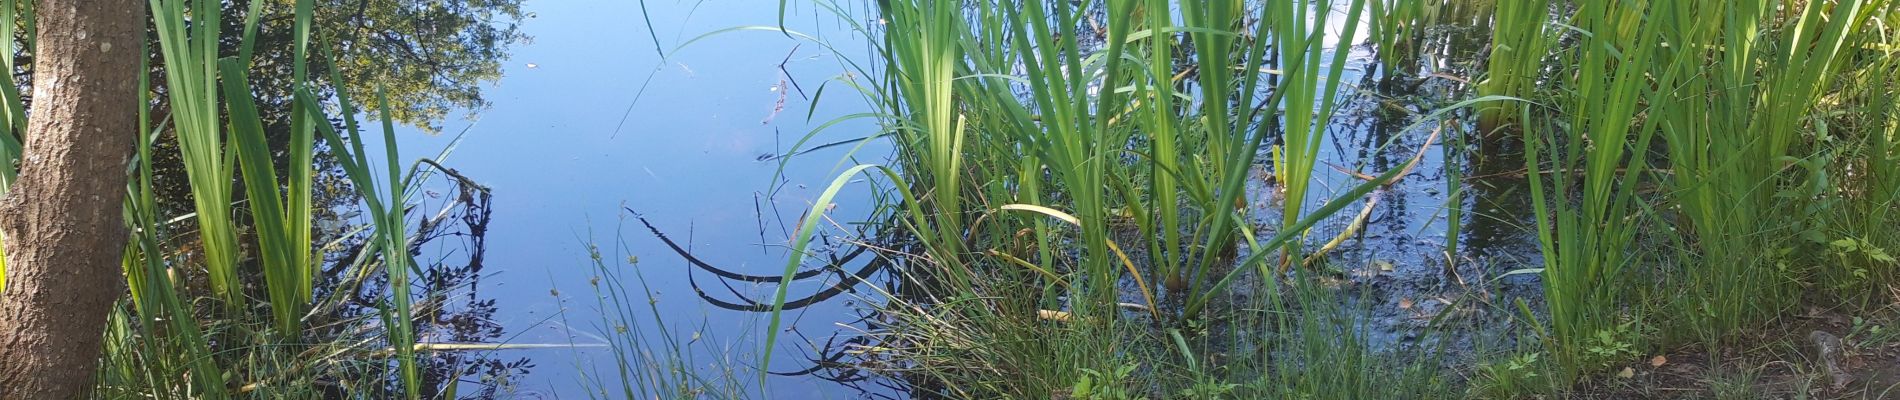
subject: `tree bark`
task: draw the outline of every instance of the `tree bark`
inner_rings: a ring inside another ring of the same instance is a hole
[[[127,176],[126,167],[136,132],[137,78],[146,4],[137,0],[41,0],[37,1],[38,35],[34,97],[18,181],[0,202],[0,226],[6,240],[8,285],[0,295],[0,399],[72,399],[85,397],[92,386],[107,314],[123,289],[119,261],[128,236],[121,214]]]

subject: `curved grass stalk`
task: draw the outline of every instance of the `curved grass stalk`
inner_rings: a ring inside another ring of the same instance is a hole
[[[1161,318],[1151,286],[1142,278],[1142,274],[1129,257],[1112,240],[1108,240],[1106,245],[1122,264],[1135,282],[1136,286],[1146,302],[1145,308],[1157,321]],[[1076,216],[1043,206],[1024,204],[1009,204],[1001,206],[998,210],[1016,210],[1032,212],[1049,216],[1078,227],[1082,226],[1082,223]]]
[[[828,185],[801,219],[792,239],[791,254],[773,297],[759,374],[759,383],[764,386],[782,322],[782,315],[790,283],[806,258],[808,248],[816,234],[819,221],[823,219],[825,210],[831,209],[832,200],[852,178],[867,170],[877,169],[893,182],[901,182],[901,178],[891,170],[875,164],[865,164],[852,167],[841,174]],[[908,190],[898,188],[904,197],[914,223],[924,223],[923,213]]]

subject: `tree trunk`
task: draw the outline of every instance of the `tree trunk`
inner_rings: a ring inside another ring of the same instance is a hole
[[[0,204],[0,227],[7,241],[8,286],[0,294],[0,399],[82,399],[93,385],[106,317],[123,288],[119,263],[127,237],[121,209],[126,187],[126,168],[136,133],[137,78],[146,4],[137,0],[38,0],[38,45],[35,65],[34,100],[18,180]]]

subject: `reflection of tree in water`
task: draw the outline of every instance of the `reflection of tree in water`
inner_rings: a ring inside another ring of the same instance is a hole
[[[501,66],[511,46],[529,39],[516,28],[526,15],[520,8],[521,0],[316,0],[312,50],[308,65],[311,84],[326,103],[333,100],[339,83],[330,81],[332,66],[343,78],[341,86],[361,102],[373,100],[378,87],[386,87],[394,120],[435,132],[451,109],[479,110],[488,104],[480,89],[501,77]],[[293,0],[257,0],[267,2],[259,19],[250,74],[262,122],[272,147],[288,144],[293,64]],[[164,215],[182,215],[193,212],[189,187],[173,131],[162,131],[154,153],[154,190]],[[354,203],[353,191],[333,161],[324,139],[318,138],[315,204],[334,207]],[[222,2],[225,38],[220,45],[221,56],[237,56],[248,1]],[[153,116],[169,114],[162,62],[153,36],[152,56]],[[275,167],[284,170],[288,152],[273,151]],[[180,231],[194,231],[195,220],[185,220]],[[20,72],[30,78],[29,62],[24,62]],[[316,218],[336,217],[319,208]],[[233,198],[243,197],[241,185]],[[28,52],[15,56],[29,60]]]
[[[480,88],[499,78],[510,46],[528,39],[517,28],[524,16],[519,0],[317,0],[308,74],[322,101],[332,102],[339,87],[362,99],[386,87],[392,118],[434,133],[452,109],[479,110],[487,105]],[[418,341],[434,343],[485,343],[501,338],[502,327],[493,320],[498,302],[477,296],[490,211],[488,191],[439,166],[445,191],[420,194],[410,202],[411,252],[417,257],[415,319]],[[386,349],[377,307],[387,296],[387,282],[379,260],[357,260],[367,242],[366,224],[354,220],[360,198],[337,165],[329,144],[318,138],[313,193],[316,243],[323,244],[316,302],[302,339],[315,345],[300,356],[315,356],[338,344],[354,351],[341,358],[350,363],[365,362],[356,353]],[[150,35],[151,103],[147,104],[160,131],[153,152],[154,193],[160,209],[162,243],[187,281],[181,287],[205,291],[197,219],[185,217],[196,211],[172,125],[159,123],[171,112],[155,33]],[[293,56],[293,0],[253,0],[263,2],[249,73],[276,169],[287,171]],[[426,397],[436,398],[456,380],[461,397],[496,397],[510,375],[519,376],[532,366],[526,359],[504,360],[488,352],[440,351],[421,353]],[[379,395],[341,382],[390,379],[384,367],[345,366],[319,372],[315,384],[333,398],[390,397],[401,383],[391,379]],[[240,32],[252,0],[219,1],[224,35],[219,50],[222,56],[238,56]],[[259,268],[250,213],[240,203],[232,216],[246,257],[239,269],[254,272]],[[32,52],[20,45],[13,72],[24,93],[32,93]],[[265,299],[261,274],[243,273],[246,296]],[[225,322],[209,309],[198,309],[198,318],[208,324]],[[243,344],[225,340],[221,354],[244,354]],[[233,181],[233,198],[245,199],[243,184]],[[386,355],[371,355],[369,363],[395,364]],[[333,66],[343,82],[330,81]],[[208,293],[190,292],[188,298],[204,297]]]
[[[411,290],[420,297],[414,304],[414,324],[418,343],[459,344],[495,343],[503,338],[504,329],[494,318],[498,310],[497,300],[479,296],[484,264],[487,228],[492,216],[490,191],[451,170],[441,168],[443,188],[420,192],[409,210],[412,232],[410,251],[421,271]],[[334,327],[328,330],[314,329],[306,334],[321,342],[366,342],[373,348],[386,348],[385,336],[378,329],[363,329],[380,318],[380,307],[388,295],[388,283],[379,260],[359,260],[355,258],[371,240],[366,232],[359,232],[340,241],[342,251],[334,252],[317,287],[318,299],[337,299],[313,318],[312,326]],[[443,350],[422,352],[419,360],[424,398],[444,398],[448,387],[457,387],[461,398],[494,398],[507,393],[513,382],[534,366],[528,358],[511,359],[491,351]],[[361,376],[346,376],[339,380],[385,379],[385,394],[400,394],[400,379],[371,368]]]

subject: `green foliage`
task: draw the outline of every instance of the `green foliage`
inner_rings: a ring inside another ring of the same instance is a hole
[[[189,179],[211,288],[227,307],[234,310],[243,301],[237,273],[239,252],[235,224],[232,220],[232,177],[235,169],[222,155],[224,136],[219,110],[219,92],[217,88],[217,46],[222,37],[217,13],[206,13],[196,16],[197,23],[190,23],[186,16],[187,2],[195,9],[208,9],[216,4],[201,0],[152,0],[151,5],[165,71],[169,101],[173,111],[170,119],[177,133],[178,143]]]
[[[419,2],[412,0],[261,0],[251,6],[262,7],[255,42],[258,49],[249,65],[254,80],[266,77],[302,82],[302,62],[314,54],[298,43],[312,39],[322,43],[350,43],[333,49],[332,63],[318,63],[309,78],[320,94],[329,94],[334,89],[357,93],[373,93],[380,89],[389,93],[391,116],[398,123],[416,126],[432,132],[441,130],[439,123],[454,109],[483,109],[487,104],[482,87],[500,78],[510,47],[531,40],[518,27],[531,16],[522,6],[523,0],[454,0]],[[259,85],[261,97],[290,102],[291,85],[274,81]],[[322,28],[314,31],[296,29],[294,13],[298,6],[310,6],[309,19]],[[333,64],[340,74],[337,80],[328,79]]]
[[[1549,47],[1558,38],[1550,24],[1553,17],[1549,0],[1496,1],[1494,13],[1491,40],[1491,52],[1483,79],[1478,85],[1478,92],[1485,95],[1496,95],[1531,98],[1538,82],[1542,78]],[[1520,114],[1518,105],[1511,103],[1499,103],[1484,110],[1479,130],[1488,131],[1514,119]],[[1406,0],[1399,3],[1417,3],[1423,0]]]
[[[1772,0],[1659,2],[1634,0],[1560,4],[1555,7],[1575,10],[1559,23],[1542,2],[1500,2],[1488,74],[1479,92],[1529,95],[1541,105],[1483,116],[1493,127],[1508,117],[1521,122],[1544,265],[1544,285],[1551,329],[1542,335],[1563,382],[1638,355],[1653,340],[1641,314],[1656,309],[1673,315],[1654,328],[1677,341],[1693,336],[1713,345],[1732,332],[1766,321],[1800,300],[1799,288],[1815,274],[1868,280],[1881,246],[1862,241],[1884,242],[1893,235],[1847,227],[1850,238],[1827,243],[1818,238],[1839,235],[1832,218],[1882,218],[1893,208],[1881,179],[1846,171],[1839,163],[1884,170],[1885,145],[1881,122],[1866,124],[1869,113],[1831,112],[1834,96],[1864,96],[1872,111],[1886,107],[1873,93],[1891,93],[1890,63],[1857,55],[1855,50],[1887,41],[1868,28],[1873,17],[1894,10],[1887,1],[1793,2]],[[1677,288],[1648,294],[1641,279],[1655,279]],[[1866,76],[1864,89],[1843,89],[1836,79]],[[1539,80],[1546,59],[1558,60],[1552,79]],[[1844,197],[1842,188],[1883,187]],[[1816,262],[1818,254],[1852,257]],[[1561,38],[1576,44],[1546,50]],[[1631,269],[1656,263],[1679,267]],[[1665,242],[1676,246],[1645,251]]]
[[[25,133],[27,115],[24,110],[24,101],[11,73],[0,75],[0,161],[18,159],[22,153],[22,139]],[[36,37],[33,20],[32,1],[0,0],[0,40],[0,54],[14,54],[16,45],[15,21],[21,21],[26,28],[24,37],[27,49],[31,49]],[[18,166],[11,162],[0,162],[0,195],[6,194],[17,177]],[[4,290],[6,281],[6,263],[4,255],[4,237],[0,237],[0,290]],[[5,57],[0,62],[0,67],[11,72],[17,67],[15,58]],[[24,15],[15,14],[24,9]]]
[[[1325,43],[1357,41],[1356,30],[1333,39],[1327,26],[1356,25],[1367,17],[1367,1],[1187,2],[1121,0],[1101,2],[878,2],[884,26],[858,27],[875,40],[884,68],[873,87],[860,88],[880,109],[879,118],[897,148],[893,167],[856,166],[840,175],[802,221],[785,274],[798,270],[830,197],[850,178],[874,168],[892,183],[903,203],[884,205],[913,255],[906,258],[909,280],[929,283],[916,298],[896,299],[883,308],[897,320],[897,335],[917,345],[890,351],[920,365],[918,374],[946,382],[951,397],[1045,396],[1054,391],[1104,393],[1107,375],[1130,363],[1128,354],[1159,350],[1180,356],[1198,377],[1213,377],[1177,329],[1170,335],[1149,335],[1152,326],[1199,331],[1208,325],[1210,306],[1229,295],[1245,274],[1280,275],[1269,256],[1290,260],[1303,251],[1304,230],[1406,173],[1403,166],[1316,200],[1310,192],[1328,124],[1338,108],[1348,51],[1326,52]],[[1247,217],[1248,187],[1262,143],[1278,136],[1288,148],[1273,170],[1285,195],[1280,229],[1272,237],[1256,238]],[[1340,368],[1337,381],[1302,380],[1303,393],[1323,393],[1331,388],[1368,389],[1376,374]],[[1244,391],[1234,383],[1261,380],[1258,376],[1201,379],[1163,391],[1213,394]],[[1336,361],[1326,356],[1359,357],[1352,367],[1368,366],[1370,350],[1345,353],[1311,345],[1315,363]],[[770,358],[778,330],[776,310],[765,337]],[[1420,125],[1454,109],[1498,98],[1480,98],[1426,116]],[[1242,242],[1252,249],[1248,258],[1236,259]],[[785,302],[782,283],[773,303]],[[1153,373],[1136,372],[1145,383]]]
[[[1548,393],[1554,388],[1550,381],[1547,373],[1551,368],[1547,359],[1541,357],[1540,353],[1526,352],[1505,358],[1499,361],[1479,363],[1475,369],[1476,375],[1467,388],[1467,393],[1470,397],[1490,399],[1517,398],[1536,393]]]
[[[1697,52],[1662,52],[1654,67],[1673,90],[1650,96],[1651,118],[1659,120],[1668,146],[1675,204],[1689,220],[1695,236],[1697,260],[1713,270],[1686,276],[1701,303],[1695,329],[1712,338],[1767,318],[1797,299],[1789,284],[1799,279],[1803,271],[1772,268],[1781,258],[1769,250],[1802,246],[1774,238],[1794,236],[1816,237],[1817,210],[1825,208],[1833,185],[1826,181],[1827,158],[1819,147],[1796,146],[1811,130],[1825,125],[1809,125],[1838,73],[1851,59],[1846,45],[1858,41],[1859,28],[1883,1],[1845,1],[1827,7],[1816,3],[1786,4],[1780,1],[1704,2],[1672,2],[1655,10],[1663,37]]]
[[[1089,400],[1125,400],[1141,398],[1125,386],[1133,376],[1139,364],[1128,364],[1119,366],[1107,371],[1099,371],[1091,369],[1083,369],[1081,374],[1069,392],[1071,398]]]
[[[1371,342],[1372,318],[1368,309],[1346,306],[1340,303],[1334,288],[1309,280],[1298,280],[1270,288],[1272,295],[1261,308],[1269,311],[1266,326],[1258,327],[1253,336],[1267,339],[1271,353],[1254,362],[1264,371],[1242,398],[1358,399],[1363,398],[1440,398],[1449,396],[1440,366],[1441,356],[1427,337],[1413,350],[1375,349]],[[1362,296],[1360,304],[1369,304]]]
[[[1584,359],[1581,363],[1597,369],[1606,369],[1612,366],[1634,359],[1641,354],[1637,346],[1638,341],[1642,339],[1642,332],[1634,328],[1634,322],[1626,322],[1615,326],[1598,329],[1584,345],[1583,350]]]
[[[1208,399],[1223,399],[1232,398],[1231,394],[1239,389],[1242,385],[1209,379],[1202,379],[1194,382],[1188,387],[1180,390],[1177,394],[1177,398]]]
[[[1347,62],[1348,51],[1333,51],[1331,59],[1325,59],[1320,37],[1311,26],[1325,27],[1332,14],[1332,2],[1285,1],[1268,3],[1272,14],[1263,16],[1263,20],[1278,21],[1272,34],[1281,40],[1275,47],[1288,77],[1276,92],[1284,92],[1287,107],[1282,120],[1283,157],[1274,161],[1276,182],[1281,184],[1282,201],[1282,231],[1299,231],[1305,228],[1296,228],[1309,195],[1308,188],[1313,182],[1312,175],[1318,164],[1320,148],[1337,106],[1335,100]],[[1284,251],[1280,267],[1282,273],[1291,266],[1292,260],[1301,258],[1303,240],[1296,236]],[[1365,0],[1354,0],[1349,5],[1344,26],[1359,26],[1364,14]],[[1339,36],[1339,43],[1354,43],[1356,29],[1352,29]]]

